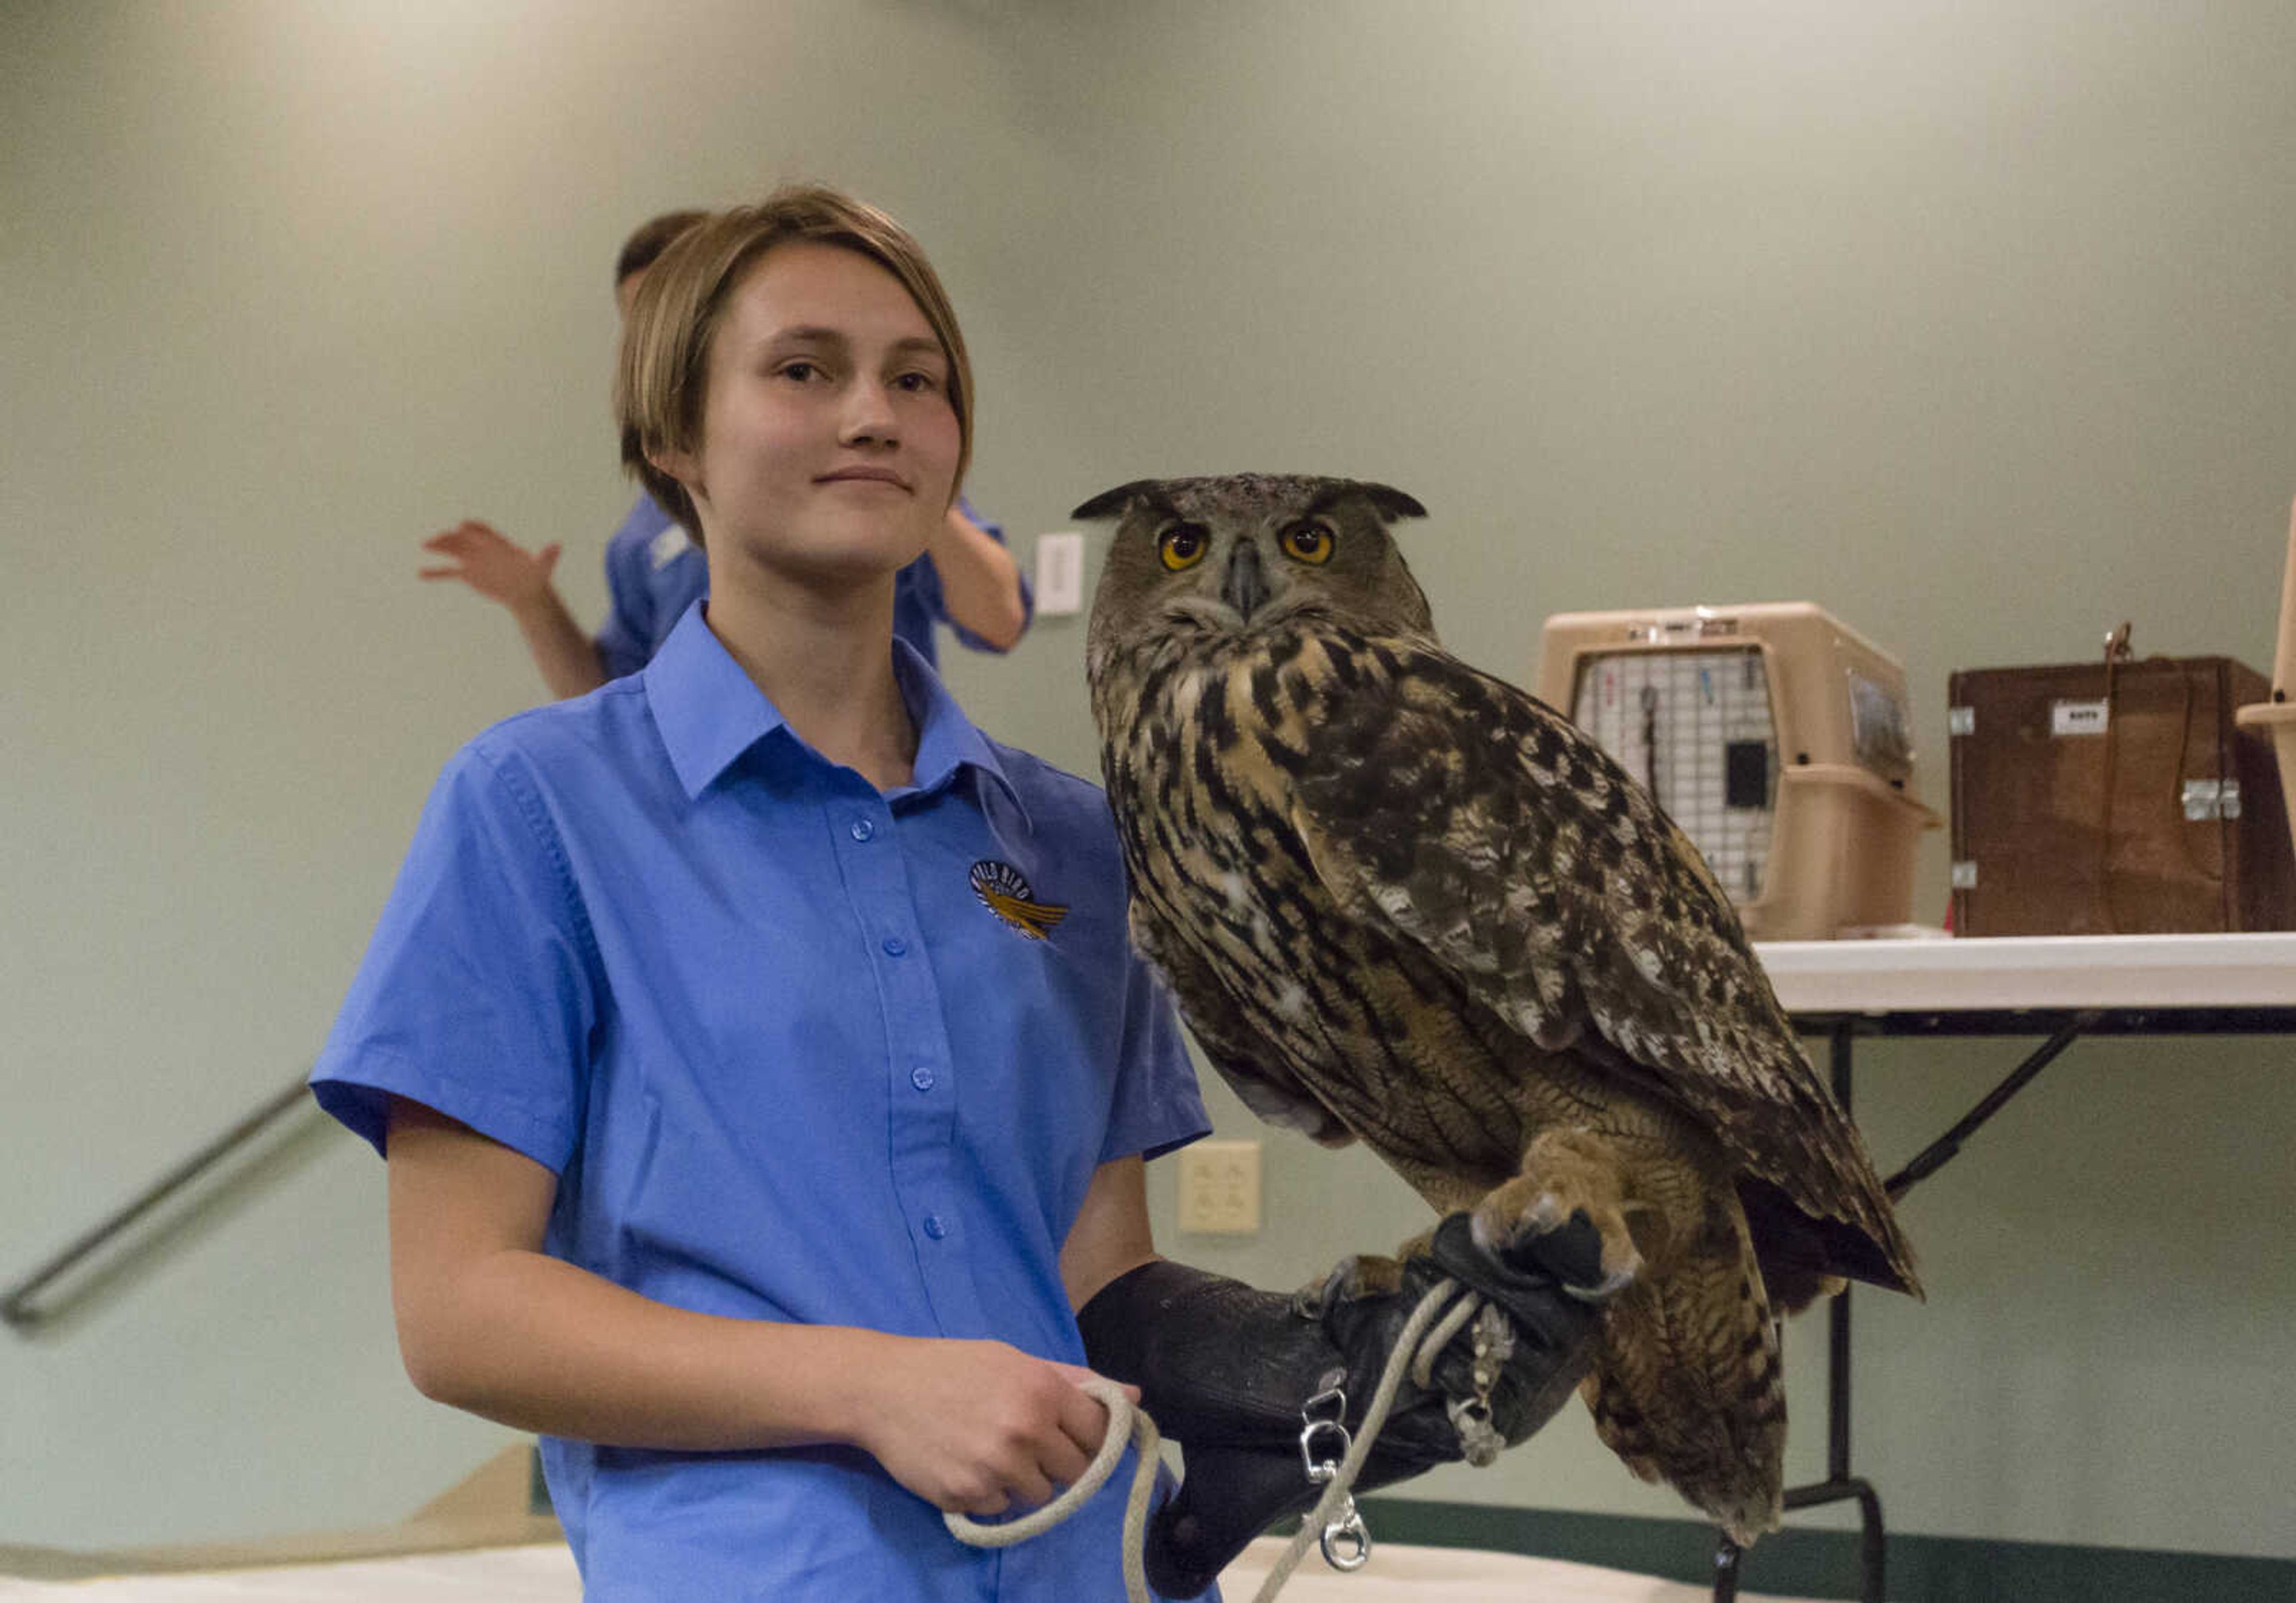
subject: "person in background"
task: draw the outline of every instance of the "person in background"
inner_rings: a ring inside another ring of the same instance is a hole
[[[692,603],[708,593],[709,572],[695,530],[683,526],[643,490],[605,550],[610,614],[595,637],[584,633],[552,582],[562,544],[528,551],[481,519],[468,519],[424,541],[422,549],[441,560],[420,570],[424,580],[459,580],[511,613],[553,697],[576,697],[644,667]],[[1034,600],[997,525],[983,519],[961,496],[948,510],[922,555],[897,577],[894,631],[937,667],[935,624],[947,624],[967,648],[1001,653],[1013,650],[1031,621]],[[676,238],[710,214],[680,209],[650,218],[627,237],[614,264],[617,309],[625,322],[647,271]]]

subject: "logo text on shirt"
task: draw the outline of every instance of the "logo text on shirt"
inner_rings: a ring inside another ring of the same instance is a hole
[[[1038,901],[1024,876],[1012,865],[994,860],[982,860],[972,865],[969,880],[977,896],[1000,920],[1029,939],[1041,940],[1068,914],[1066,906]]]

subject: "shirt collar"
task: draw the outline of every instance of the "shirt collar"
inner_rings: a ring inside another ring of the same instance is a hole
[[[707,626],[702,601],[696,601],[683,616],[642,675],[649,703],[674,770],[690,799],[696,799],[741,757],[772,732],[788,728],[783,716]],[[1026,809],[991,744],[972,724],[920,653],[897,636],[892,642],[896,681],[919,734],[911,789],[926,792],[949,782],[962,767],[972,766],[996,783],[1026,819]]]

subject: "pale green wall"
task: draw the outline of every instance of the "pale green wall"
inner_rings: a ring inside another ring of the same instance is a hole
[[[2296,446],[2288,398],[2296,366],[2296,11],[2269,0],[2209,7],[1930,4],[1077,5],[972,0],[726,4],[20,1],[0,10],[0,519],[8,531],[0,607],[0,1014],[10,1034],[0,1146],[0,1276],[12,1276],[308,1061],[348,980],[431,774],[470,732],[537,693],[509,629],[471,598],[416,585],[414,539],[468,511],[568,545],[567,588],[595,613],[598,545],[626,503],[603,421],[611,252],[641,216],[817,175],[883,200],[927,241],[964,311],[983,388],[975,495],[1026,543],[1091,491],[1140,474],[1288,468],[1390,479],[1433,509],[1409,548],[1455,648],[1520,677],[1546,612],[1636,603],[1815,599],[1903,655],[1916,687],[1929,795],[1941,797],[1943,678],[1950,667],[2082,658],[2125,616],[2143,650],[2267,657]],[[1932,1290],[1927,1307],[1860,1301],[1859,1460],[1908,1531],[2288,1555],[2291,1131],[2296,1101],[2280,1043],[2085,1046],[1907,1207]],[[0,1340],[0,1540],[91,1545],[357,1523],[405,1512],[481,1457],[501,1433],[420,1402],[398,1374],[388,1322],[378,1163],[344,1138],[307,1128],[232,1210],[58,1333]],[[1373,1163],[1269,1141],[1269,1231],[1242,1246],[1162,1233],[1174,1254],[1281,1285],[1416,1227],[1415,1204]],[[989,729],[1090,771],[1078,620],[1046,620],[1010,662],[956,661],[950,675]],[[1883,1163],[1906,1156],[2007,1067],[1998,1043],[1868,1049],[1859,1108]],[[1493,1472],[1446,1471],[1424,1494],[1663,1514],[1673,1501],[1629,1483],[1573,1414]],[[1794,1344],[1800,1475],[1818,1464],[1816,1328]],[[1931,849],[1920,913],[1939,916],[1943,850]],[[1222,1133],[1260,1133],[1220,1092]]]

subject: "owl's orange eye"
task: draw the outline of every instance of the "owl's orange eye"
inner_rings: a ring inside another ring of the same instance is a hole
[[[1287,555],[1310,565],[1322,565],[1329,560],[1334,549],[1334,539],[1332,530],[1325,525],[1316,522],[1302,522],[1287,530],[1282,537],[1282,545]]]
[[[1204,528],[1195,525],[1182,522],[1166,529],[1159,539],[1160,558],[1168,570],[1178,572],[1195,565],[1205,554],[1209,544]]]

